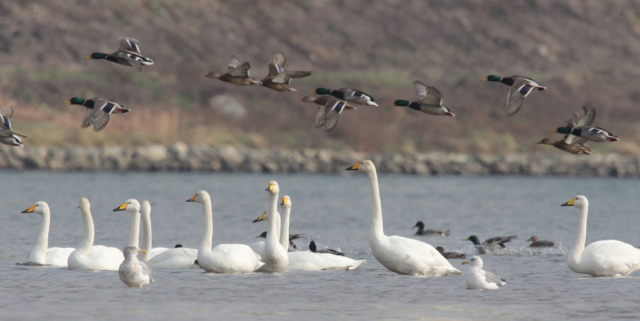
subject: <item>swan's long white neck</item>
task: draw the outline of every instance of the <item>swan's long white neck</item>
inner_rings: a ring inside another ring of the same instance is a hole
[[[138,247],[139,243],[140,218],[140,212],[141,211],[137,210],[135,212],[131,212],[132,216],[132,219],[130,235],[128,243],[128,245]]]
[[[82,214],[83,222],[84,236],[81,244],[76,250],[77,253],[82,254],[88,254],[90,251],[94,242],[94,226],[90,210],[81,207],[80,209]]]
[[[265,247],[272,246],[277,243],[279,243],[280,233],[280,216],[277,211],[277,207],[278,193],[269,193],[269,205],[267,213],[268,219],[268,231],[265,244]]]
[[[143,232],[142,249],[146,250],[146,253],[142,253],[141,259],[144,263],[150,259],[150,251],[152,247],[152,228],[150,214],[150,205],[146,202],[141,203],[141,208],[140,212],[142,216]]]
[[[48,247],[48,241],[50,222],[50,213],[48,208],[44,208],[42,215],[41,213],[42,218],[40,227],[40,231],[35,243],[34,247],[30,253],[28,259],[29,262],[34,262],[44,264],[46,261],[46,254]]]
[[[288,252],[289,242],[289,228],[290,216],[291,208],[289,207],[285,207],[283,212],[284,218],[281,231],[280,232],[280,242],[284,249]]]
[[[581,218],[579,223],[576,237],[573,248],[571,250],[568,254],[567,259],[568,265],[573,269],[578,267],[579,263],[581,257],[585,247],[586,237],[587,220],[588,210],[588,203],[584,202],[583,207],[579,209],[581,209]]]
[[[204,236],[202,242],[200,246],[199,251],[207,252],[212,250],[213,227],[212,214],[212,209],[211,200],[209,196],[202,195],[203,198],[202,207],[204,223]]]
[[[383,222],[379,189],[377,175],[375,169],[367,172],[370,179],[371,191],[373,200],[372,205],[372,211],[370,231],[369,236],[370,240],[373,239],[379,239],[385,236],[383,229]]]

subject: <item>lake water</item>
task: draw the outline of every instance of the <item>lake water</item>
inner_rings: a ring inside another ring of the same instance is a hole
[[[638,294],[639,272],[620,278],[595,278],[574,273],[567,267],[565,254],[572,243],[577,229],[579,209],[559,206],[579,194],[585,194],[590,201],[587,242],[613,238],[635,245],[640,243],[638,184],[637,180],[590,178],[453,177],[379,176],[386,235],[414,236],[411,227],[420,219],[430,228],[451,228],[450,237],[415,237],[434,245],[443,245],[447,250],[472,252],[470,243],[462,240],[473,233],[482,240],[496,236],[519,235],[504,255],[484,255],[485,268],[507,280],[507,285],[495,291],[467,291],[464,276],[424,278],[397,275],[383,268],[371,254],[367,236],[370,222],[371,200],[368,177],[363,173],[348,175],[269,175],[185,173],[86,173],[0,172],[3,189],[0,219],[0,319],[165,319],[169,320],[234,319],[296,320],[307,319],[454,319],[463,320],[636,319],[640,317]],[[39,215],[19,213],[40,200],[48,202],[51,209],[50,246],[76,247],[82,238],[82,226],[78,203],[81,197],[89,198],[96,229],[96,243],[121,248],[127,243],[131,216],[128,212],[111,212],[128,198],[148,199],[152,206],[154,246],[171,247],[177,243],[196,249],[202,236],[201,205],[184,202],[200,189],[208,190],[213,199],[214,243],[251,243],[267,226],[263,223],[251,223],[267,206],[267,185],[270,180],[278,180],[282,194],[292,198],[291,233],[303,233],[309,238],[297,241],[300,246],[312,239],[320,245],[342,250],[350,257],[368,260],[355,271],[290,272],[278,274],[216,275],[197,270],[153,270],[156,282],[141,289],[128,288],[120,281],[116,272],[71,271],[67,269],[16,265],[25,261],[37,234],[40,220]],[[561,247],[530,252],[525,241],[532,235],[561,243]],[[464,273],[468,269],[458,260],[450,262]]]

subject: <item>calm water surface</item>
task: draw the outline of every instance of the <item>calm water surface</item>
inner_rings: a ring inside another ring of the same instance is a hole
[[[506,285],[496,291],[467,291],[464,277],[422,278],[398,275],[383,268],[371,254],[367,236],[370,221],[371,201],[368,177],[361,173],[349,176],[150,173],[92,173],[0,172],[2,187],[0,222],[0,306],[3,319],[166,319],[170,320],[235,319],[298,320],[303,319],[457,319],[461,320],[636,319],[640,317],[638,293],[640,271],[624,278],[596,278],[575,274],[567,267],[565,254],[572,243],[577,229],[579,209],[558,206],[578,194],[585,194],[590,201],[587,242],[614,238],[637,246],[640,242],[638,181],[613,179],[493,177],[447,177],[379,176],[386,234],[413,237],[412,225],[422,219],[429,228],[452,228],[451,237],[416,237],[435,246],[442,245],[448,250],[471,252],[470,243],[461,240],[475,233],[481,240],[496,236],[519,235],[503,255],[484,256],[485,268],[508,280]],[[152,206],[154,246],[171,247],[177,243],[197,249],[203,230],[200,204],[185,203],[197,191],[204,188],[212,195],[214,214],[214,243],[251,243],[267,224],[251,223],[267,206],[267,185],[269,180],[278,180],[282,195],[289,195],[293,202],[291,233],[305,233],[308,239],[297,242],[304,247],[311,238],[321,245],[342,250],[351,257],[368,260],[355,271],[289,272],[280,274],[217,275],[195,270],[154,270],[155,283],[140,289],[128,288],[120,281],[116,272],[71,271],[64,268],[21,266],[34,243],[40,220],[37,214],[19,214],[37,201],[47,201],[52,211],[50,246],[76,247],[82,238],[82,226],[78,203],[81,197],[89,198],[96,229],[96,243],[121,248],[127,243],[131,216],[129,212],[111,212],[128,198],[148,199]],[[561,247],[537,252],[528,250],[526,241],[531,235],[559,242]],[[451,260],[454,266],[465,272],[460,260]]]

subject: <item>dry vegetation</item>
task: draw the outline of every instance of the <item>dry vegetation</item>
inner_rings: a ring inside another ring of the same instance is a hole
[[[335,149],[351,148],[366,152],[387,151],[515,152],[550,149],[533,144],[567,120],[583,103],[598,109],[596,124],[618,134],[623,142],[597,145],[597,152],[640,153],[640,109],[639,68],[640,1],[579,1],[362,1],[241,1],[9,0],[0,2],[0,97],[2,104],[18,107],[14,119],[15,130],[29,136],[26,145],[135,145],[153,143],[170,144],[178,140],[189,143],[228,144],[260,148],[325,147]],[[312,77],[293,82],[299,93],[278,93],[262,87],[238,87],[201,77],[211,70],[222,71],[232,54],[251,62],[254,79],[266,75],[266,64],[277,51],[288,56],[287,69],[314,70]],[[328,134],[313,128],[314,106],[294,102],[317,87],[356,87],[373,95],[382,105],[378,108],[360,107],[355,113],[346,113],[335,131]],[[114,116],[104,132],[79,129],[83,113],[80,108],[62,103],[71,96],[111,98],[133,109],[130,114]],[[412,80],[419,79],[440,89],[457,118],[434,117],[387,105],[395,99],[413,98]],[[505,116],[506,86],[478,81],[489,74],[530,76],[549,87],[549,91],[532,94],[522,111],[513,117]],[[128,35],[141,41],[142,52],[156,61],[140,75],[136,70],[107,62],[82,59],[93,51],[112,52],[117,48],[117,38]],[[236,121],[225,119],[208,107],[211,97],[222,94],[234,95],[249,110],[245,117]]]

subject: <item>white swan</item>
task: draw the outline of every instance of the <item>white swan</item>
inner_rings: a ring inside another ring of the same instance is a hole
[[[579,195],[561,206],[574,206],[580,208],[582,214],[579,224],[578,231],[574,245],[567,256],[567,262],[570,269],[577,273],[588,274],[594,276],[625,276],[640,268],[640,250],[626,243],[615,240],[607,240],[597,241],[590,244],[585,248],[586,233],[588,209],[588,201],[585,196]]]
[[[50,265],[54,266],[67,267],[68,265],[67,261],[69,256],[76,249],[72,248],[62,248],[56,247],[48,248],[48,242],[50,222],[50,212],[47,202],[40,201],[21,213],[33,213],[40,214],[42,217],[39,235],[34,246],[27,259],[28,264]]]
[[[128,199],[121,205],[113,210],[113,212],[122,211],[126,211],[132,213],[132,220],[130,232],[130,236],[128,241],[128,245],[138,248],[139,244],[140,217],[140,205],[138,201],[134,199]]]
[[[369,240],[373,255],[381,264],[391,271],[401,274],[420,276],[430,276],[463,275],[460,271],[454,268],[435,248],[428,244],[420,241],[404,237],[396,236],[385,236],[383,229],[383,222],[376,169],[373,163],[369,160],[366,160],[346,169],[349,170],[358,170],[367,172],[370,180],[372,198],[373,196],[372,208],[371,225],[369,235]]]
[[[129,245],[124,247],[123,251],[125,259],[119,267],[119,276],[122,282],[131,287],[141,287],[154,281],[151,271],[145,263],[138,260],[138,256],[139,252],[143,253],[147,251],[140,249],[136,246]]]
[[[264,256],[262,256],[262,261],[266,264],[257,271],[260,272],[265,272],[269,273],[285,271],[289,263],[289,258],[286,250],[279,241],[280,231],[280,216],[277,210],[277,202],[279,191],[279,187],[276,181],[271,181],[266,189],[269,193],[269,205],[266,216],[268,223],[268,233],[265,242]],[[288,247],[288,239],[287,241],[287,249]]]
[[[483,265],[483,260],[478,256],[472,256],[470,261],[465,261],[460,264],[469,264],[470,266],[466,275],[466,284],[468,289],[497,289],[501,286],[507,284],[499,277],[490,272],[486,271],[482,269]]]
[[[84,225],[84,236],[81,245],[73,252],[69,255],[68,262],[69,269],[105,270],[117,271],[124,258],[122,251],[116,248],[97,245],[93,246],[94,240],[94,226],[90,210],[90,204],[87,198],[81,198],[79,207],[81,212]]]
[[[202,204],[202,208],[204,221],[204,236],[198,252],[197,258],[200,266],[207,272],[224,273],[249,273],[254,271],[264,265],[260,260],[259,256],[253,252],[249,246],[242,244],[220,244],[212,249],[213,225],[211,200],[209,195],[206,191],[202,190],[195,194],[192,198],[188,199],[187,202],[197,202]]]
[[[196,249],[183,247],[171,248],[172,249],[160,247],[152,248],[152,230],[150,214],[151,210],[150,203],[146,200],[144,200],[141,205],[140,213],[142,214],[143,230],[143,236],[142,249],[146,251],[142,256],[142,261],[146,263],[150,268],[158,269],[169,268],[200,268],[195,262],[197,260],[198,250]]]
[[[343,256],[326,253],[316,253],[309,251],[297,251],[295,252],[288,252],[289,264],[287,270],[291,271],[298,270],[307,271],[330,270],[354,270],[366,260],[356,260]],[[281,208],[283,209],[284,217],[281,233],[281,245],[287,250],[289,243],[289,227],[290,215],[292,204],[290,197],[285,195],[282,198]]]

